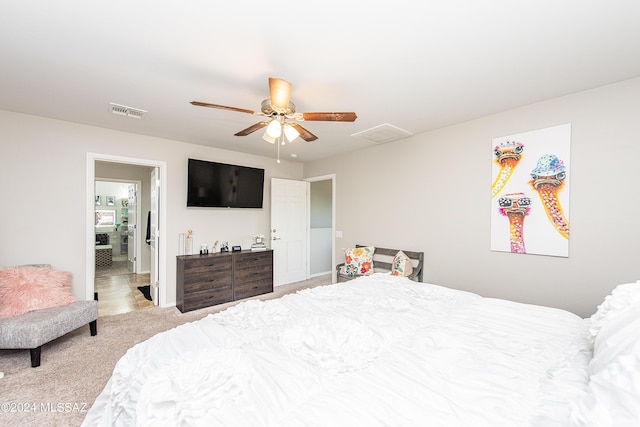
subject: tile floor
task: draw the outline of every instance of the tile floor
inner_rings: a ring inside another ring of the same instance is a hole
[[[144,286],[149,284],[149,274],[133,274],[128,271],[126,265],[126,261],[114,261],[112,267],[106,268],[96,268],[95,279],[95,289],[98,294],[98,311],[100,317],[125,313],[147,307],[152,306],[152,302],[147,300],[137,288],[139,286]]]

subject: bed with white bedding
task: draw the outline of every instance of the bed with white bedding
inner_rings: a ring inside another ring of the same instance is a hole
[[[616,304],[610,297],[592,319],[583,319],[567,311],[482,297],[478,295],[379,273],[348,282],[304,290],[275,300],[252,300],[155,336],[131,348],[116,365],[113,375],[85,418],[83,426],[416,426],[503,426],[640,425],[640,390],[634,395],[634,387],[640,386],[640,332],[640,311],[626,322],[618,315],[631,298],[626,294]],[[603,331],[618,342],[614,347],[597,341]],[[618,343],[628,350],[621,365]],[[629,368],[633,374],[624,385],[610,383],[629,376]],[[593,348],[606,354],[599,362]],[[621,324],[606,331],[613,322]],[[613,373],[608,366],[618,363]],[[626,406],[619,410],[620,398]],[[618,329],[627,331],[620,337]]]

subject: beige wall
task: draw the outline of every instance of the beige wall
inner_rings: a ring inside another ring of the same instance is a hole
[[[640,279],[640,200],[638,186],[640,179],[640,78],[617,84],[524,107],[345,155],[305,164],[304,177],[335,173],[337,190],[336,230],[343,232],[343,238],[336,240],[336,263],[340,261],[340,249],[357,243],[424,251],[426,259],[424,281],[475,292],[483,295],[563,308],[584,316],[592,314],[605,295],[617,284]],[[571,238],[568,258],[490,252],[490,202],[492,138],[558,125],[571,123]]]
[[[268,235],[270,215],[270,178],[302,179],[302,164],[284,161],[278,165],[275,159],[204,147],[196,145],[2,111],[0,111],[0,234],[0,267],[26,263],[50,263],[56,268],[72,272],[74,294],[79,298],[85,298],[86,253],[86,168],[88,152],[114,156],[165,162],[167,166],[166,200],[167,204],[167,230],[163,233],[167,240],[166,266],[167,270],[166,305],[175,304],[176,257],[178,246],[178,233],[193,229],[195,247],[218,240],[228,240],[231,245],[250,246],[252,235],[259,233]],[[188,157],[265,168],[265,197],[263,209],[220,209],[186,208],[186,170]]]
[[[640,118],[640,78],[524,107],[345,155],[304,165],[304,178],[336,173],[337,199],[336,228],[345,234],[335,242],[338,249],[358,243],[425,251],[425,281],[476,292],[485,295],[565,308],[587,317],[616,284],[640,279],[640,225],[637,220],[640,204],[637,187],[640,180]],[[284,161],[279,166],[273,159],[42,118],[0,111],[0,266],[28,263],[50,263],[74,274],[74,293],[82,299],[85,294],[86,152],[167,162],[167,275],[166,304],[175,302],[175,259],[178,233],[193,229],[195,245],[221,240],[248,247],[253,233],[269,234],[270,177],[302,179],[302,165]],[[572,124],[571,159],[571,236],[569,258],[509,254],[489,251],[490,228],[491,140],[496,137],[563,124]],[[266,168],[265,202],[263,210],[186,209],[186,159],[190,157]]]

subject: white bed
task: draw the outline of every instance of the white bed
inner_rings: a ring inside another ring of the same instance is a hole
[[[276,300],[244,302],[224,311],[155,336],[129,350],[117,364],[111,378],[83,421],[85,426],[420,426],[567,426],[574,425],[613,426],[640,425],[640,394],[633,391],[640,386],[640,297],[628,296],[638,285],[625,285],[618,290],[619,302],[609,298],[591,319],[583,319],[567,311],[498,300],[381,273],[343,283],[305,290]],[[620,316],[632,299],[636,297],[635,316],[624,322]],[[592,357],[595,335],[595,350],[605,355]],[[599,334],[607,335],[607,342],[598,342]],[[613,347],[607,344],[612,338],[617,344]]]

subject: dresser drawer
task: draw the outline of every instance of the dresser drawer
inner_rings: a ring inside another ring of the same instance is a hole
[[[188,311],[228,302],[233,301],[233,288],[230,282],[224,286],[218,283],[207,282],[194,284],[192,289],[191,287],[188,292],[185,292],[184,299],[184,311]]]
[[[242,284],[244,283],[262,280],[262,281],[267,280],[272,281],[272,269],[270,265],[265,266],[261,266],[250,268],[235,269],[234,274],[234,285]]]
[[[188,285],[193,283],[197,283],[219,281],[225,282],[229,284],[232,283],[232,272],[230,268],[224,270],[185,270],[184,275],[184,286],[186,291]]]
[[[234,300],[238,300],[268,293],[273,292],[273,284],[272,280],[266,281],[263,280],[259,281],[255,281],[249,282],[242,284],[234,284]]]
[[[218,290],[232,289],[233,288],[230,276],[227,280],[209,280],[189,283],[185,283],[184,288],[190,294],[206,292]]]
[[[255,252],[238,254],[233,258],[234,268],[236,271],[244,269],[251,269],[257,267],[267,267],[272,268],[272,251],[267,251],[263,252]]]
[[[227,257],[192,259],[184,262],[184,270],[185,278],[187,277],[198,276],[207,273],[223,271],[229,271],[231,268],[232,259],[228,255]]]

